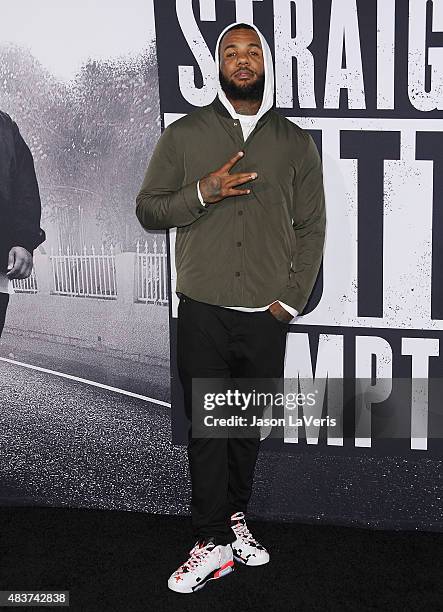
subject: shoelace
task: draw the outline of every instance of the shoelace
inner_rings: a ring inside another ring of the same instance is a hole
[[[200,564],[210,551],[208,551],[207,546],[199,547],[197,543],[191,550],[189,559],[183,564],[181,569],[187,567],[191,571],[197,568],[199,564]]]
[[[258,544],[257,540],[253,537],[246,524],[247,523],[243,523],[238,522],[238,523],[231,526],[237,536],[247,543]]]

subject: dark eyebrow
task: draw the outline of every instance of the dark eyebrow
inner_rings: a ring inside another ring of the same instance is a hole
[[[230,44],[226,46],[223,52],[230,48],[237,48],[237,45],[233,44]],[[249,43],[248,45],[249,47],[254,46],[260,49],[261,51],[261,47],[259,44],[255,43]]]

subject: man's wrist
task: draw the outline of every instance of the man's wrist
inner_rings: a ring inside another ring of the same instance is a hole
[[[289,323],[293,319],[293,315],[287,310],[284,307],[279,301],[276,301],[270,305],[269,309],[271,313],[275,318],[284,323]]]

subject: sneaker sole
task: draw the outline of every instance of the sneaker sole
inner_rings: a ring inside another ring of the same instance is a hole
[[[175,592],[182,593],[192,593],[196,592],[201,589],[211,580],[216,580],[222,578],[227,575],[234,571],[234,561],[229,561],[219,568],[208,575],[202,582],[197,585],[186,590],[177,589],[172,587],[168,584],[169,589]],[[174,583],[174,587],[176,586]]]

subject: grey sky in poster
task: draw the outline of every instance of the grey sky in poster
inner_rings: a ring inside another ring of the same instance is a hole
[[[60,2],[60,0],[41,0],[34,2],[27,0],[18,0],[12,3],[3,3],[0,24],[0,43],[12,42],[29,49],[38,60],[58,79],[70,80],[89,57],[96,59],[108,59],[142,51],[155,36],[153,5],[152,0],[131,0],[124,2],[117,0],[76,0],[76,2]]]

